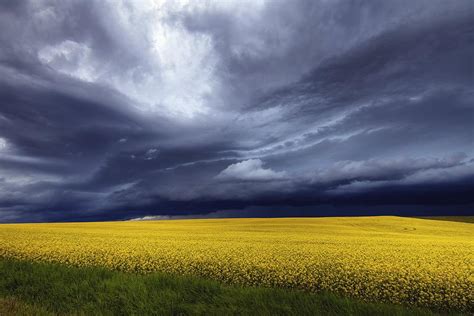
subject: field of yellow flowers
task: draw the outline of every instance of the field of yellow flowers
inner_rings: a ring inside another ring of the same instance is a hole
[[[314,291],[324,290],[369,301],[380,301],[462,311],[474,311],[474,224],[467,223],[396,217],[348,217],[340,218],[221,219],[76,223],[34,224],[0,224],[0,257],[57,262],[81,266],[102,266],[123,271],[144,272],[158,271],[202,276],[233,283],[296,288]]]

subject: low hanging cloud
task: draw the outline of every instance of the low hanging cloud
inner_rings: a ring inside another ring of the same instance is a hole
[[[456,190],[460,185],[465,187],[463,188],[472,195],[472,190],[469,186],[472,181],[472,171],[474,167],[474,163],[470,161],[464,164],[441,167],[442,168],[423,168],[409,173],[404,177],[389,179],[383,179],[371,180],[363,179],[350,181],[349,183],[340,185],[334,188],[329,189],[327,193],[338,195],[357,194],[378,191],[384,188],[387,190],[392,190],[395,188],[412,187],[418,190],[425,188],[425,183],[429,182],[433,186],[439,186],[441,187],[453,185]],[[429,192],[429,189],[424,189],[423,191]]]
[[[312,182],[317,183],[328,183],[340,181],[346,182],[357,181],[369,181],[392,180],[397,180],[405,178],[421,171],[431,170],[431,173],[435,173],[441,170],[463,165],[467,156],[465,153],[455,153],[449,156],[441,158],[435,158],[431,157],[425,158],[419,158],[381,159],[372,159],[361,161],[351,161],[349,160],[336,162],[332,166],[317,170],[313,177]]]
[[[232,180],[255,181],[264,181],[281,180],[286,178],[287,174],[283,171],[275,171],[269,168],[265,168],[262,160],[258,159],[249,159],[230,165],[216,176],[216,179],[223,180]]]

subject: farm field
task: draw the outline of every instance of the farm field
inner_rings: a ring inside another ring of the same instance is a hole
[[[474,312],[474,226],[470,223],[384,216],[376,217],[237,219],[177,220],[167,221],[115,222],[38,224],[5,224],[0,226],[0,256],[5,258],[66,264],[85,267],[96,266],[127,272],[149,273],[156,272],[203,277],[243,285],[302,289],[311,292],[329,292],[370,302],[384,302],[425,307],[435,310]]]
[[[459,222],[474,223],[474,216],[427,216],[425,217],[420,217],[418,218],[425,219],[437,220],[450,221]]]

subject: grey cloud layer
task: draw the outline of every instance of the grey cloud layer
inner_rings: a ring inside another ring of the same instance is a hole
[[[470,212],[473,206],[473,149],[474,91],[473,87],[474,25],[472,1],[393,1],[323,1],[215,2],[179,4],[169,1],[154,7],[144,2],[4,1],[0,7],[0,221],[111,219],[159,214],[168,215],[198,214],[225,209],[255,210],[256,215],[269,209],[316,209],[330,205],[358,205],[368,209],[380,204],[412,209],[428,209],[447,204],[453,209]]]

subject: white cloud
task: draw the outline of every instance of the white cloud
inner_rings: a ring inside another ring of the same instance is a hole
[[[58,44],[47,46],[41,49],[38,53],[38,57],[41,62],[64,74],[89,82],[93,82],[97,80],[100,74],[100,70],[91,58],[91,50],[87,45],[78,43],[70,40],[66,40]]]
[[[335,194],[360,193],[384,187],[394,186],[415,185],[422,185],[427,183],[436,184],[440,184],[458,181],[464,178],[471,177],[474,175],[473,161],[464,164],[443,168],[422,169],[417,171],[416,172],[401,179],[372,181],[366,180],[358,181],[354,181],[348,184],[339,186],[334,189],[329,191],[330,194]]]
[[[427,170],[435,170],[431,172],[438,173],[439,169],[451,168],[460,164],[468,157],[465,153],[456,153],[442,158],[411,158],[387,159],[372,159],[361,161],[338,161],[331,166],[323,169],[318,169],[314,175],[313,181],[321,183],[333,181],[359,179],[359,183],[363,180],[367,179],[372,180],[382,180],[386,178],[392,178],[396,176],[404,178],[415,173]]]
[[[7,148],[7,143],[5,139],[1,138],[0,139],[0,151],[1,151]]]
[[[172,216],[164,215],[159,215],[155,216],[146,216],[135,218],[129,219],[129,221],[149,221],[162,220],[166,220],[173,219],[173,217]]]
[[[169,16],[182,11],[189,3],[175,1],[107,1],[97,5],[97,10],[104,10],[109,17],[106,30],[110,36],[114,38],[113,51],[102,52],[102,44],[83,39],[67,40],[42,47],[38,52],[38,57],[41,62],[59,72],[84,81],[109,86],[130,98],[137,109],[177,118],[191,118],[198,114],[207,112],[212,103],[210,99],[217,89],[218,81],[215,77],[215,69],[219,63],[214,51],[212,39],[209,35],[189,31],[181,25],[169,21]],[[52,24],[60,27],[62,20],[49,18]],[[35,17],[37,21],[44,20],[44,14]],[[57,15],[53,10],[50,14]]]
[[[152,148],[148,150],[145,154],[145,159],[147,160],[151,160],[157,157],[159,153],[159,150],[155,148]]]
[[[259,181],[278,180],[286,178],[286,173],[283,171],[278,172],[273,170],[269,168],[264,168],[264,163],[259,159],[250,159],[241,162],[229,165],[226,169],[223,170],[220,174],[216,176],[217,179],[226,180],[230,180],[234,179],[238,180]]]

